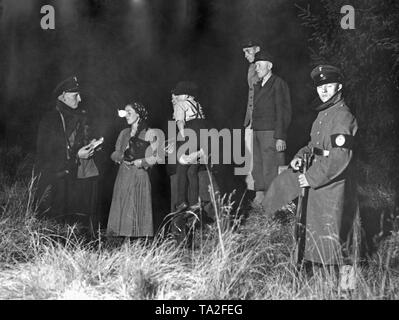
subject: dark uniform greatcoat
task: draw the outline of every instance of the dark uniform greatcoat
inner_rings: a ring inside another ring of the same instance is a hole
[[[73,110],[58,100],[57,107],[47,113],[40,123],[38,132],[35,169],[38,177],[38,188],[36,195],[39,205],[39,214],[44,215],[49,218],[55,218],[60,221],[71,222],[87,222],[88,218],[96,213],[97,208],[98,178],[98,170],[92,159],[88,160],[77,159],[77,153],[80,148],[89,143],[87,116],[84,111],[78,109]],[[59,113],[63,114],[64,124]],[[66,159],[69,152],[70,160]],[[83,173],[83,177],[77,177]]]
[[[355,207],[355,201],[354,182],[351,176],[353,151],[350,147],[339,147],[333,143],[334,135],[345,135],[349,137],[354,137],[358,129],[357,121],[339,94],[333,102],[328,105],[327,109],[321,110],[312,126],[311,135],[311,140],[308,145],[300,150],[295,157],[302,158],[304,154],[312,152],[312,148],[318,148],[329,152],[329,156],[315,155],[311,166],[305,176],[310,186],[308,198],[306,227],[307,229],[304,259],[313,262],[327,264],[339,264],[346,263],[345,259],[350,258],[345,250],[345,246],[348,242],[352,229]],[[274,180],[263,202],[263,206],[268,214],[272,214],[289,202],[298,197],[300,190],[298,179],[299,173],[289,169]]]

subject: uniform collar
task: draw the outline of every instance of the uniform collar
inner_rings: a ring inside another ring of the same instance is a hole
[[[56,107],[56,109],[64,115],[77,116],[81,116],[86,114],[86,110],[82,109],[79,107],[75,109],[70,108],[70,107],[63,102],[59,100],[57,100]]]

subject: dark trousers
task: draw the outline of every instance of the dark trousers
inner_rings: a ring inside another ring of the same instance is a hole
[[[87,230],[89,232],[94,235],[98,232],[100,221],[99,213],[98,196],[98,177],[93,177],[89,178],[81,179],[76,179],[70,197],[71,202],[70,205],[70,211],[72,212],[71,219],[72,223],[76,222],[82,224]]]
[[[188,203],[190,205],[195,205],[198,201],[199,191],[199,187],[198,172],[201,164],[189,164],[187,165],[181,164],[177,161],[176,171],[177,177],[177,206],[184,202]],[[185,129],[189,129],[193,130],[196,134],[197,144],[197,151],[201,148],[200,134],[200,130],[208,128],[206,120],[201,119],[197,119],[186,122]],[[188,141],[188,137],[186,137],[185,141],[178,143],[178,147]],[[188,188],[188,183],[190,184],[190,188]]]
[[[285,161],[285,156],[284,152],[277,152],[276,147],[276,139],[274,139],[274,131],[254,131],[253,140],[253,168],[252,175],[254,179],[254,183],[255,191],[267,191],[274,178],[278,175],[278,167],[284,165]]]
[[[187,165],[177,164],[176,170],[178,187],[177,194],[178,192],[177,199],[177,205],[188,201],[189,206],[194,205],[198,202],[199,191],[199,187],[198,172],[201,164],[195,164]]]
[[[50,179],[44,175],[44,179],[39,181],[39,185],[37,194],[39,203],[39,216],[55,220],[61,223],[73,224],[78,223],[82,224],[88,231],[92,233],[96,231],[99,225],[98,208],[98,177],[82,179],[77,179],[67,176],[60,178],[56,178]]]
[[[213,206],[211,202],[209,191],[210,182],[208,172],[201,167],[198,173],[199,189],[199,196],[206,204],[202,208],[198,217],[202,220],[205,216],[205,223],[215,220],[215,214]],[[179,214],[175,216],[170,225],[170,231],[176,238],[179,244],[186,236],[186,228],[187,216]],[[177,201],[177,174],[173,174],[170,178],[171,196],[171,211],[174,211]],[[216,193],[219,189],[215,179],[212,173],[211,174],[213,187]],[[189,182],[188,191],[190,195],[191,185]]]

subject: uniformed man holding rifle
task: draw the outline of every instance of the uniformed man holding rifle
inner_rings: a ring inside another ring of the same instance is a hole
[[[298,262],[305,262],[316,265],[348,268],[352,264],[351,243],[356,204],[355,190],[351,173],[353,165],[353,153],[354,139],[358,129],[357,121],[346,104],[342,92],[344,82],[342,74],[338,68],[328,65],[320,65],[310,73],[322,103],[317,109],[318,115],[313,124],[308,145],[300,149],[290,164],[290,169],[284,172],[275,179],[268,191],[262,204],[267,214],[271,215],[288,203],[299,197],[302,189],[307,189],[305,196],[300,198],[301,215],[300,219],[306,228],[304,234],[304,241]],[[305,155],[311,155],[308,171],[304,173],[299,171]],[[307,203],[304,209],[304,199]]]

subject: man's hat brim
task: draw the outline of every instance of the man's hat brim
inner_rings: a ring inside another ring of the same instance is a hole
[[[254,59],[254,63],[260,61],[266,61],[273,62],[273,57],[269,52],[263,51],[262,50],[257,53],[256,54]]]
[[[196,83],[189,81],[182,81],[178,83],[175,88],[171,90],[171,93],[175,95],[189,95],[195,97],[198,93],[198,87],[196,84]]]
[[[56,87],[53,92],[55,97],[57,97],[63,93],[64,92],[80,92],[78,80],[76,76],[72,76],[74,77],[70,77],[60,82]]]
[[[241,42],[241,46],[243,49],[246,48],[257,47],[255,46],[261,47],[261,42],[257,39],[245,39],[245,40]]]

